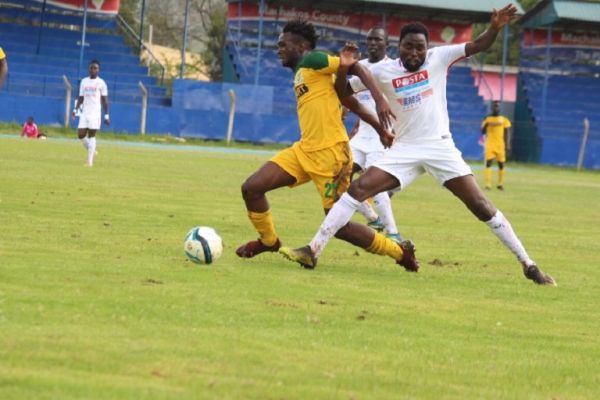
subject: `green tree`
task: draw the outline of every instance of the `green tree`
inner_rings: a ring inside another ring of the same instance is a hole
[[[218,81],[222,80],[223,69],[222,54],[225,44],[225,39],[227,12],[227,4],[223,1],[219,0],[215,1],[206,0],[198,4],[197,11],[201,18],[204,34],[196,39],[202,43],[201,59],[203,63],[207,68],[208,74],[211,80]]]
[[[518,21],[512,23],[509,27],[507,62],[508,65],[519,65],[521,34],[522,30]],[[477,57],[481,57],[484,63],[489,64],[495,64],[500,65],[502,62],[502,48],[503,42],[502,37],[502,33],[500,33],[496,41],[488,51]],[[519,0],[519,2],[525,11],[528,11],[537,4],[540,0]],[[473,29],[473,38],[474,38],[484,31],[488,24],[474,24]]]
[[[186,63],[186,70],[198,70],[207,73],[211,80],[220,80],[222,75],[222,51],[225,39],[227,8],[227,0],[190,0],[188,19],[188,39],[186,49],[201,54],[201,61],[197,63]],[[149,24],[153,27],[153,43],[177,49],[182,48],[186,0],[146,0],[144,24],[145,40],[148,40]],[[137,33],[139,31],[142,0],[121,0],[120,15]]]

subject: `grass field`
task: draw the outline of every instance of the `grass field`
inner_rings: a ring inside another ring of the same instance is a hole
[[[210,152],[188,146],[143,147],[100,141],[95,167],[84,168],[85,151],[76,140],[29,141],[0,135],[0,399],[599,399],[600,395],[600,229],[600,174],[510,163],[505,192],[490,191],[492,200],[507,216],[534,259],[557,280],[559,287],[538,287],[523,277],[517,262],[483,224],[429,177],[423,177],[392,201],[401,232],[415,241],[423,270],[417,274],[408,274],[388,259],[367,254],[336,240],[325,250],[315,271],[306,271],[272,253],[249,260],[237,259],[233,250],[244,241],[257,237],[246,217],[239,187],[245,178],[270,157],[267,151]],[[283,189],[269,194],[277,228],[284,244],[295,247],[308,243],[323,217],[319,199],[311,184],[293,190]],[[195,225],[215,226],[225,240],[226,252],[214,265],[201,267],[188,262],[183,255],[182,238]]]

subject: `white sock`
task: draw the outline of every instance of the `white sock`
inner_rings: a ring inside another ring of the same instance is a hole
[[[84,148],[88,149],[89,143],[88,138],[86,137],[84,137],[80,139],[81,142],[84,147]]]
[[[373,197],[375,207],[377,208],[377,211],[383,222],[387,233],[392,234],[398,234],[398,229],[394,217],[391,206],[391,202],[389,196],[386,192],[381,192]]]
[[[328,242],[337,232],[341,228],[349,222],[352,216],[358,207],[360,203],[349,195],[348,193],[344,193],[338,201],[334,205],[329,212],[320,227],[317,233],[310,243],[310,247],[315,257],[318,257]]]
[[[530,259],[524,247],[519,239],[516,235],[509,221],[504,216],[500,210],[497,210],[497,213],[490,220],[485,222],[506,247],[510,249],[517,257],[519,261],[528,265],[534,264],[534,261]]]
[[[358,205],[357,211],[364,216],[367,220],[369,222],[375,221],[378,217],[378,216],[373,208],[366,199]]]
[[[96,137],[92,137],[88,139],[88,157],[87,162],[89,166],[92,166],[95,153],[96,145]]]

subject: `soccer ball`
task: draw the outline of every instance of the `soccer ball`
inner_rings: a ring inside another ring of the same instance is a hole
[[[223,249],[223,244],[222,239],[219,235],[212,227],[200,226],[199,227],[195,227],[188,232],[184,240],[184,252],[189,259],[195,263],[202,264],[211,264],[222,255]]]

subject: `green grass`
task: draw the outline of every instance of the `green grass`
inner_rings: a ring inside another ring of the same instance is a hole
[[[156,148],[125,146],[100,140],[95,168],[84,168],[85,150],[74,140],[33,141],[1,136],[0,147],[0,398],[5,399],[205,399],[591,399],[600,397],[600,344],[599,173],[510,164],[505,192],[491,191],[489,196],[506,215],[535,260],[558,281],[559,287],[538,287],[523,277],[516,259],[454,197],[425,175],[392,201],[402,234],[415,240],[423,266],[420,274],[407,274],[390,260],[371,255],[336,240],[323,253],[316,271],[305,271],[274,253],[243,261],[233,254],[237,245],[256,236],[246,216],[239,188],[244,179],[268,159],[269,154],[241,154],[198,151],[190,147]],[[269,194],[278,232],[286,245],[299,246],[308,243],[323,217],[319,199],[311,184],[291,190],[285,188]],[[182,244],[184,234],[195,225],[214,226],[227,244],[224,255],[213,266],[198,266],[184,259]],[[439,258],[443,266],[429,264]]]

